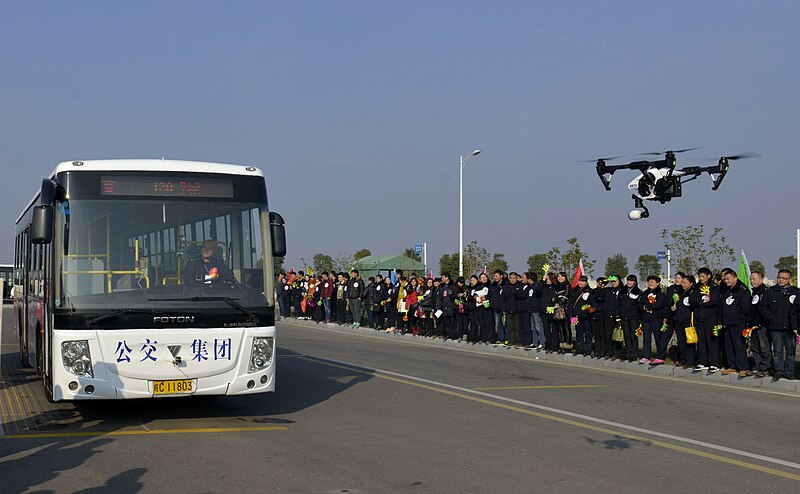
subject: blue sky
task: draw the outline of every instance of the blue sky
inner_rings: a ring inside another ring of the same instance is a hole
[[[526,257],[577,236],[591,256],[601,261],[619,251],[627,255],[631,268],[639,254],[661,250],[660,229],[697,224],[723,227],[732,246],[771,266],[779,256],[795,252],[797,166],[794,158],[800,110],[799,3],[752,1],[659,2],[358,2],[185,2],[5,2],[0,5],[0,135],[5,183],[0,219],[8,235],[0,237],[0,260],[11,259],[13,221],[43,177],[60,161],[91,158],[162,157],[253,164],[267,172],[271,206],[287,219],[290,267],[320,252],[335,256],[365,247],[377,254],[394,253],[421,241],[429,242],[429,262],[458,249],[458,157],[478,147],[484,151],[465,168],[465,243],[474,239],[491,251],[505,253],[514,270],[524,269]],[[613,192],[604,192],[591,164],[578,163],[586,158],[702,145],[703,149],[680,158],[679,166],[752,149],[765,157],[736,163],[717,193],[706,176],[684,187],[684,197],[664,206],[653,204],[650,219],[634,223],[626,219],[633,202],[624,187],[633,175],[616,174]]]

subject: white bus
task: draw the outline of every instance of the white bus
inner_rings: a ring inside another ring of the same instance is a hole
[[[61,162],[17,219],[14,273],[14,312],[22,364],[37,369],[49,400],[117,399],[189,395],[226,395],[268,392],[275,390],[275,320],[273,256],[285,256],[285,232],[281,216],[268,210],[265,180],[261,170],[250,166],[163,160],[104,160]]]

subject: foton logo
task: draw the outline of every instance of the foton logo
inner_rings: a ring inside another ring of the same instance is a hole
[[[195,319],[195,316],[153,316],[153,323],[156,324],[182,323],[194,323]]]

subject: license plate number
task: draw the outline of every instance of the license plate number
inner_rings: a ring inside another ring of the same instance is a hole
[[[168,380],[166,381],[153,381],[153,391],[154,395],[167,394],[191,394],[193,391],[193,380]]]

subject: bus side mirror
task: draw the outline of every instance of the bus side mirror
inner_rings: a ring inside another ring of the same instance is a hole
[[[273,212],[269,212],[270,232],[272,244],[272,255],[275,257],[285,257],[286,253],[287,253],[284,220],[280,214]]]
[[[54,207],[49,205],[47,206],[35,206],[32,212],[31,239],[32,244],[47,244],[51,243],[52,239],[54,216]]]

